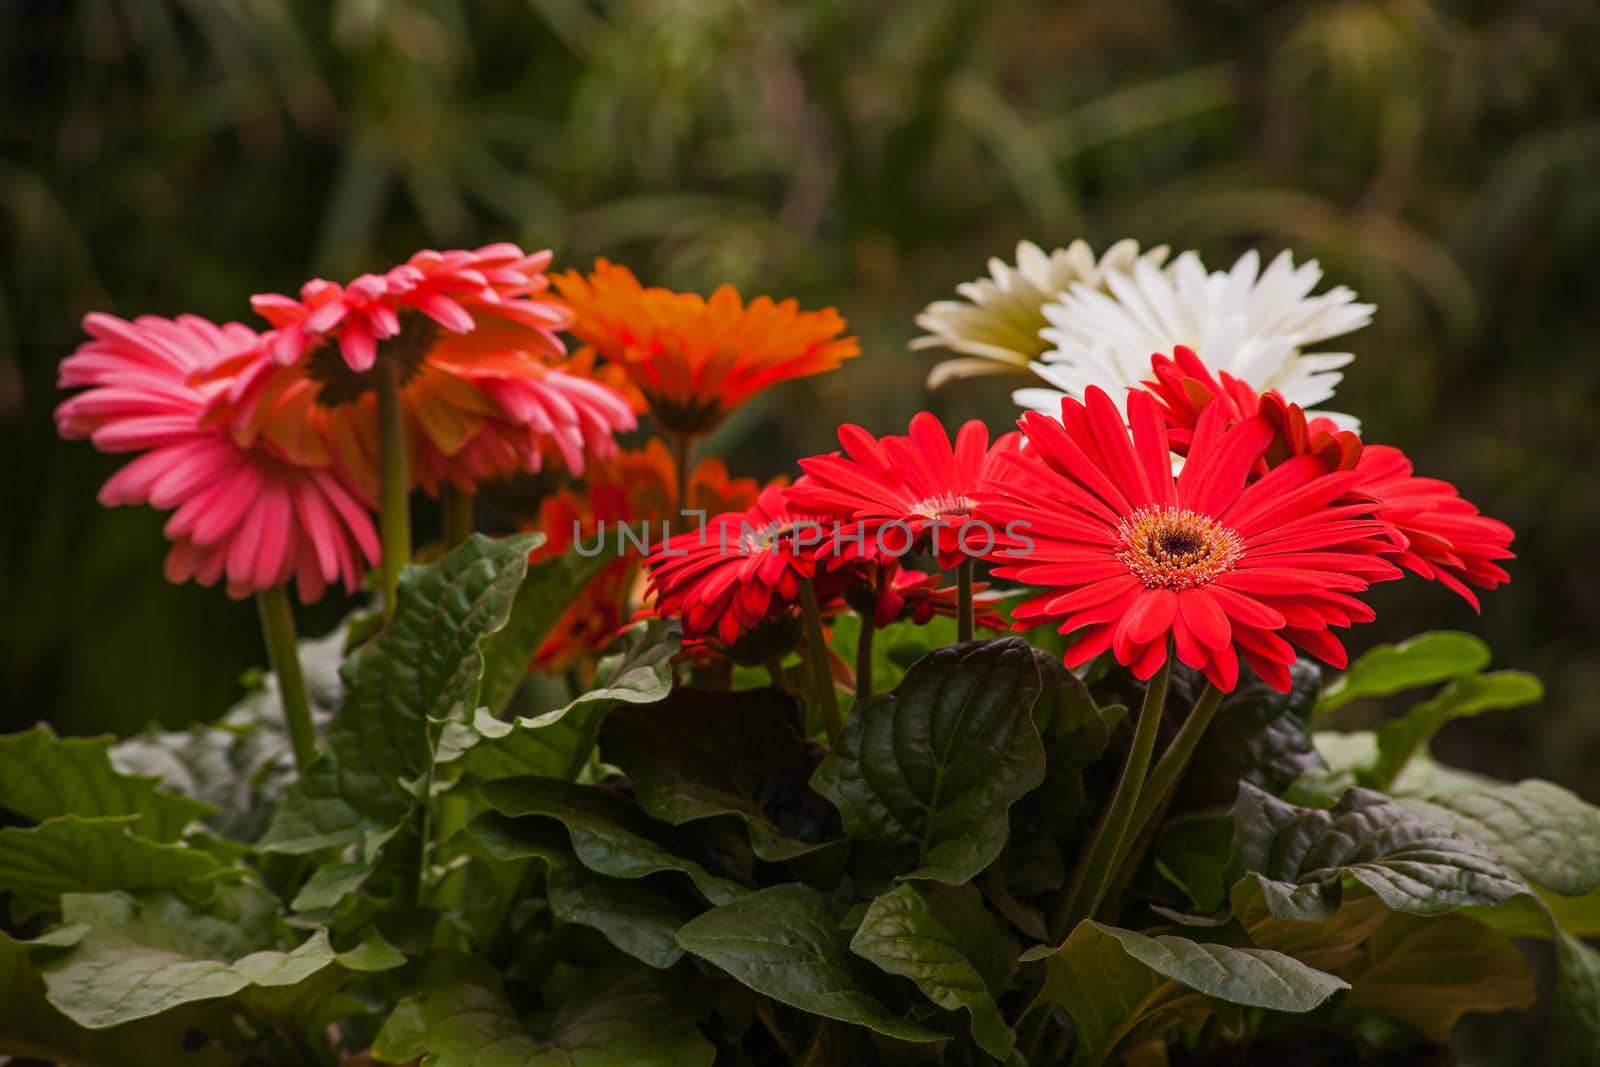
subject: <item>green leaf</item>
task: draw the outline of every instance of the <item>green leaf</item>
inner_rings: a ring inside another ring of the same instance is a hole
[[[1018,943],[984,906],[981,895],[972,887],[951,887],[932,882],[906,883],[872,901],[850,943],[851,950],[889,973],[911,978],[936,1005],[951,1011],[965,1008],[971,1015],[974,1040],[994,1058],[1005,1060],[1016,1039],[995,1002],[1006,990],[1015,969]]]
[[[1109,1062],[1117,1051],[1156,1037],[1182,1022],[1199,1023],[1216,1010],[1216,1001],[1282,1012],[1304,1013],[1313,1010],[1348,984],[1280,952],[1201,943],[1174,935],[1150,936],[1086,921],[1057,949],[1041,947],[1024,954],[1023,960],[1044,960],[1048,971],[1039,1001],[1063,1007],[1073,1019],[1078,1037],[1073,1063],[1087,1067]]]
[[[0,889],[55,896],[63,893],[170,888],[204,882],[226,874],[227,867],[210,853],[180,844],[152,841],[131,832],[139,820],[137,816],[83,817],[68,815],[51,818],[32,828],[9,827],[0,830]]]
[[[1554,935],[1558,967],[1558,977],[1552,998],[1550,1014],[1553,1033],[1554,1062],[1565,1064],[1592,1063],[1600,1058],[1600,953],[1564,931],[1557,930]]]
[[[722,816],[734,816],[746,823],[754,852],[764,860],[778,862],[810,852],[829,843],[816,840],[828,830],[833,811],[808,785],[818,759],[799,730],[799,710],[791,697],[774,688],[731,692],[678,688],[661,700],[613,712],[600,732],[601,756],[629,776],[639,805],[650,815],[676,825]]]
[[[368,951],[342,957],[331,948],[325,931],[316,931],[290,952],[264,946],[260,933],[197,910],[174,896],[162,894],[136,896],[119,892],[98,894],[68,894],[61,899],[64,921],[88,928],[75,946],[41,966],[50,1002],[78,1024],[90,1028],[106,1027],[156,1015],[183,1005],[305,982],[327,967],[347,965],[353,970],[397,965],[398,956],[375,957]]]
[[[506,723],[481,710],[468,730],[453,744],[464,755],[467,772],[480,781],[529,775],[575,779],[606,717],[616,706],[655,702],[669,695],[673,682],[672,658],[680,648],[680,636],[676,624],[657,620],[633,628],[622,650],[599,661],[595,688],[556,710]]]
[[[670,828],[650,820],[637,806],[609,789],[538,777],[523,777],[492,781],[483,786],[484,797],[495,810],[510,817],[539,816],[559,821],[567,830],[575,856],[592,871],[615,878],[634,879],[664,870],[685,873],[704,897],[713,904],[729,901],[744,891],[739,885],[709,873],[702,864],[684,854],[691,851],[689,842],[676,836]]]
[[[811,785],[838,808],[848,831],[876,872],[962,884],[991,863],[1005,845],[1009,807],[1044,779],[1044,749],[1030,712],[1041,691],[1033,651],[1018,637],[942,648],[921,659],[893,692],[860,702],[832,751],[817,769]]]
[[[168,1067],[175,1062],[202,1067],[224,1067],[246,1063],[247,1054],[195,1041],[197,1020],[190,1014],[172,1013],[157,1019],[142,1020],[106,1029],[90,1030],[76,1024],[47,1001],[45,985],[31,956],[72,945],[82,933],[82,928],[61,928],[31,942],[18,942],[0,930],[0,1055],[72,1064],[76,1067]]]
[[[1321,766],[1309,729],[1310,716],[1320,688],[1320,670],[1314,663],[1302,659],[1291,667],[1291,690],[1280,694],[1251,673],[1245,676],[1238,687],[1221,702],[1214,721],[1201,740],[1174,797],[1173,811],[1232,807],[1241,780],[1278,795],[1302,775]]]
[[[413,782],[426,774],[433,762],[430,723],[469,719],[477,707],[485,660],[478,643],[504,626],[527,570],[527,555],[539,541],[528,534],[497,541],[475,534],[443,558],[428,566],[408,566],[402,571],[395,615],[385,630],[351,657],[342,671],[348,696],[331,723],[328,743],[338,771],[340,795],[357,810],[382,824],[392,825],[403,819],[415,800]]]
[[[1235,807],[1235,872],[1258,880],[1270,913],[1279,918],[1312,921],[1330,918],[1338,909],[1345,877],[1367,887],[1394,910],[1417,914],[1439,914],[1467,905],[1493,905],[1530,890],[1477,842],[1418,816],[1393,799],[1368,790],[1351,788],[1332,809],[1302,809],[1245,783]]]
[[[637,970],[620,975],[599,970],[567,988],[548,989],[553,1005],[526,1019],[519,1018],[495,975],[466,961],[447,963],[431,961],[422,990],[398,1003],[374,1042],[374,1054],[386,1062],[401,1063],[420,1059],[422,1067],[710,1067],[716,1050],[698,1031],[695,1012],[685,1010],[680,981]]]
[[[134,832],[157,841],[175,841],[189,824],[211,813],[212,808],[193,799],[161,791],[157,778],[124,774],[115,769],[109,756],[113,738],[58,738],[47,725],[41,724],[28,731],[0,737],[0,806],[30,820],[40,821],[59,816],[137,816]]]
[[[1316,707],[1316,714],[1321,715],[1356,699],[1387,696],[1409,689],[1427,686],[1476,673],[1489,664],[1491,650],[1479,638],[1464,632],[1442,631],[1422,634],[1396,645],[1380,645],[1368,651],[1353,663],[1345,673],[1326,687]]]
[[[1532,779],[1513,784],[1502,783],[1472,791],[1451,792],[1430,799],[1410,798],[1402,803],[1423,818],[1450,828],[1485,845],[1498,859],[1531,882],[1565,896],[1581,896],[1600,886],[1600,810],[1553,783]]]
[[[1435,733],[1450,720],[1526,705],[1542,698],[1543,688],[1535,676],[1517,671],[1500,671],[1462,678],[1448,684],[1434,698],[1413,707],[1402,717],[1381,723],[1376,730],[1378,757],[1367,782],[1375,788],[1386,789],[1395,781],[1413,756],[1424,749]]]
[[[617,948],[652,967],[664,969],[672,966],[684,954],[676,939],[679,929],[693,917],[694,910],[663,892],[651,888],[645,881],[613,879],[596,874],[575,863],[553,869],[547,878],[546,892],[552,913],[562,921],[596,929]]]
[[[679,930],[678,941],[686,951],[713,964],[758,993],[812,1014],[864,1026],[899,1040],[917,1042],[944,1041],[945,1036],[894,1014],[879,998],[877,988],[882,979],[850,951],[849,937],[823,894],[800,884],[786,884],[754,892],[702,914]]]
[[[483,642],[484,666],[480,702],[496,717],[504,711],[528,670],[530,659],[582,589],[616,558],[614,550],[604,550],[587,558],[573,551],[528,567],[503,628]],[[529,553],[545,540],[542,534],[528,545]]]
[[[1428,1041],[1446,1042],[1465,1013],[1525,1009],[1534,1003],[1537,995],[1533,974],[1519,950],[1509,940],[1473,920],[1459,916],[1419,917],[1393,914],[1374,933],[1363,950],[1363,959],[1346,974],[1352,986],[1341,1005],[1342,1011],[1377,1015],[1400,1021]]]

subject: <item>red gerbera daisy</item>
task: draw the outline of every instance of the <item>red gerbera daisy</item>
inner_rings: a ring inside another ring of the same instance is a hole
[[[774,610],[798,603],[802,582],[814,576],[822,528],[816,517],[796,509],[788,498],[788,488],[768,487],[748,510],[712,516],[700,530],[677,535],[667,541],[649,558],[651,590],[656,598],[655,612],[660,615],[681,617],[686,638],[714,635],[726,646],[764,621]]]
[[[1031,412],[1019,422],[1030,447],[1004,457],[999,473],[977,493],[978,515],[1009,532],[996,574],[1050,590],[1015,610],[1019,623],[1057,622],[1062,633],[1082,632],[1064,659],[1074,667],[1109,649],[1139,677],[1150,678],[1166,661],[1170,650],[1225,692],[1237,684],[1240,656],[1270,685],[1287,691],[1296,646],[1337,667],[1345,666],[1345,652],[1328,628],[1372,619],[1371,609],[1351,595],[1400,573],[1379,554],[1392,548],[1393,529],[1372,517],[1371,501],[1350,499],[1361,476],[1349,471],[1329,472],[1319,459],[1299,456],[1247,485],[1248,474],[1273,438],[1272,426],[1257,415],[1230,426],[1222,406],[1201,413],[1182,474],[1171,473],[1169,436],[1154,398],[1140,391],[1129,395],[1128,421],[1103,391],[1090,389],[1085,403],[1063,400],[1061,421]]]
[[[1021,440],[1017,433],[1007,433],[990,446],[988,429],[977,420],[962,425],[953,444],[937,417],[923,411],[912,418],[907,435],[876,438],[857,425],[845,424],[837,433],[845,453],[816,456],[799,461],[806,475],[794,488],[791,498],[796,506],[821,514],[838,516],[860,524],[859,535],[840,539],[841,558],[898,556],[915,547],[932,546],[942,568],[953,568],[965,557],[986,555],[995,545],[994,531],[973,517],[973,495],[981,482],[997,470],[1000,457],[1017,449]]]
[[[1201,413],[1214,405],[1224,410],[1230,423],[1258,414],[1274,426],[1273,440],[1257,464],[1258,475],[1295,456],[1316,455],[1330,470],[1354,470],[1362,476],[1357,489],[1381,502],[1376,514],[1397,529],[1406,542],[1389,553],[1394,561],[1423,578],[1440,582],[1478,609],[1480,602],[1469,586],[1492,589],[1510,577],[1496,561],[1515,557],[1509,548],[1515,533],[1506,523],[1484,516],[1447,481],[1414,476],[1411,460],[1393,446],[1362,445],[1357,436],[1324,417],[1311,417],[1273,391],[1261,394],[1223,372],[1215,378],[1191,350],[1179,346],[1172,357],[1153,356],[1154,381],[1144,383],[1159,400],[1175,452],[1186,453]]]

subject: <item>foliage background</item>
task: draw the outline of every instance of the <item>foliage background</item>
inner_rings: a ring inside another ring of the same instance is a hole
[[[386,267],[416,249],[515,239],[578,266],[603,253],[633,265],[647,281],[705,289],[719,281],[842,308],[868,351],[834,375],[778,389],[731,423],[715,443],[739,474],[787,472],[793,456],[830,447],[836,418],[889,432],[920,407],[1006,426],[1009,386],[993,381],[928,397],[921,383],[936,355],[906,352],[914,312],[1029,236],[1048,247],[1085,235],[1098,249],[1122,236],[1198,249],[1215,269],[1251,245],[1321,258],[1329,276],[1380,305],[1375,325],[1340,342],[1357,352],[1338,404],[1519,530],[1513,584],[1491,596],[1481,619],[1445,591],[1411,582],[1376,595],[1381,620],[1352,637],[1355,649],[1427,628],[1469,628],[1492,641],[1500,664],[1539,672],[1551,690],[1540,711],[1457,724],[1440,741],[1441,756],[1512,779],[1536,771],[1600,797],[1600,586],[1593,563],[1600,512],[1600,377],[1593,352],[1600,308],[1600,9],[1587,0],[1505,4],[1416,0],[1066,4],[1038,0],[129,0],[13,0],[0,6],[0,245],[0,455],[4,456],[0,541],[0,730],[47,718],[69,733],[131,729],[213,715],[230,701],[240,672],[261,659],[252,607],[161,580],[159,515],[97,508],[93,493],[117,461],[53,438],[54,364],[79,341],[78,320],[89,309],[249,319],[248,294]],[[304,621],[313,634],[343,611],[328,602]]]

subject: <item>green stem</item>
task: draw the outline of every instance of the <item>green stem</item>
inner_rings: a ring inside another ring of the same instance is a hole
[[[676,497],[678,510],[682,511],[690,508],[690,477],[694,438],[687,434],[673,434],[671,438],[676,470]],[[689,518],[684,516],[685,522]]]
[[[856,699],[859,701],[872,695],[873,687],[873,642],[875,631],[875,620],[871,614],[860,616],[861,625],[857,643],[856,660]]]
[[[964,557],[957,567],[958,595],[958,641],[964,642],[972,640],[974,635],[973,569],[973,561],[971,557]]]
[[[316,734],[299,655],[293,614],[285,585],[278,585],[257,593],[256,599],[270,666],[275,673],[297,768],[303,776],[317,755]]]
[[[399,368],[394,360],[380,358],[374,368],[378,412],[381,464],[381,498],[380,533],[382,550],[381,569],[385,621],[394,614],[400,571],[412,556],[409,513],[409,481],[404,421],[400,398]]]
[[[1096,913],[1112,875],[1114,862],[1121,850],[1147,774],[1162,714],[1171,667],[1171,653],[1148,683],[1129,753],[1110,802],[1097,826],[1087,850],[1080,855],[1067,893],[1060,897],[1050,917],[1049,931],[1052,944],[1059,944],[1078,922]]]
[[[1135,847],[1151,822],[1165,806],[1214,716],[1224,694],[1213,685],[1208,684],[1184,722],[1152,770],[1132,815],[1128,831],[1113,869],[1124,871],[1142,858]]]
[[[475,495],[448,484],[442,488],[440,501],[443,519],[442,540],[446,549],[452,549],[466,540],[475,531],[475,518],[474,511]]]
[[[829,665],[819,606],[812,581],[806,578],[801,585],[802,602],[814,684],[822,710],[829,743],[836,742],[842,729],[842,719]]]

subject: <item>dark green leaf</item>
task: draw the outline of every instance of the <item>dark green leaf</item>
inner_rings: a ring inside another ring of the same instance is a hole
[[[329,731],[329,746],[337,768],[341,796],[368,817],[390,826],[402,819],[415,800],[413,783],[427,773],[433,760],[430,723],[469,719],[476,708],[485,661],[478,642],[504,626],[527,569],[527,555],[538,539],[525,535],[496,541],[476,534],[433,565],[407,567],[401,574],[396,613],[385,630],[351,657],[342,671],[348,694]]]
[[[661,871],[676,871],[686,874],[710,903],[728,902],[743,891],[737,884],[710,874],[701,863],[688,857],[689,846],[666,827],[649,819],[637,806],[609,789],[535,777],[499,779],[484,785],[484,796],[495,810],[507,816],[540,816],[558,821],[566,827],[575,856],[593,872],[617,878],[632,879]]]
[[[174,841],[188,824],[211,813],[211,808],[193,799],[161,791],[157,778],[124,774],[115,769],[108,754],[114,740],[109,737],[83,738],[57,738],[48,726],[41,724],[24,733],[0,737],[0,806],[30,820],[39,821],[62,815],[93,816],[136,816],[135,833],[159,841]]]
[[[1242,786],[1235,809],[1235,871],[1258,880],[1270,913],[1281,919],[1322,920],[1337,912],[1344,878],[1352,878],[1368,888],[1394,910],[1418,914],[1439,914],[1467,905],[1492,905],[1529,891],[1516,875],[1496,861],[1480,844],[1412,813],[1395,800],[1364,789],[1351,789],[1332,809],[1301,809],[1247,784]]]
[[[799,884],[786,884],[751,893],[699,916],[679,930],[679,944],[688,952],[718,967],[755,991],[811,1014],[865,1026],[892,1037],[915,1042],[943,1040],[945,1036],[892,1013],[879,999],[872,969],[850,952],[849,936],[821,893]]]
[[[601,756],[627,774],[643,810],[674,825],[721,816],[734,816],[746,822],[755,854],[770,862],[789,859],[824,846],[816,838],[827,829],[832,810],[807,784],[818,761],[799,729],[799,711],[792,699],[777,689],[763,689],[732,692],[677,688],[663,700],[614,711],[601,731]]]
[[[1281,694],[1250,673],[1220,704],[1215,718],[1199,744],[1174,797],[1173,810],[1183,811],[1201,808],[1230,808],[1234,802],[1239,782],[1245,781],[1278,795],[1302,775],[1322,765],[1312,741],[1308,722],[1320,688],[1320,670],[1314,663],[1302,659],[1291,667],[1291,690]]]
[[[935,651],[917,663],[894,692],[863,701],[853,713],[833,751],[817,769],[811,784],[838,808],[849,833],[877,872],[963,884],[992,862],[1005,844],[1008,810],[1015,801],[1044,780],[1044,749],[1030,714],[1041,688],[1032,650],[1019,637],[959,645]]]
[[[971,1016],[973,1035],[979,1046],[997,1059],[1006,1059],[1016,1038],[995,1003],[1009,985],[1018,951],[1017,942],[984,906],[981,895],[972,887],[951,887],[932,882],[910,882],[872,900],[850,943],[851,950],[888,972],[912,979],[929,999],[946,1010],[967,1009]]]
[[[1107,1063],[1118,1050],[1159,1035],[1180,1022],[1199,1023],[1216,1009],[1215,1000],[1281,1012],[1310,1012],[1348,984],[1279,952],[1201,943],[1173,935],[1149,936],[1088,921],[1080,924],[1061,948],[1036,948],[1022,958],[1047,962],[1047,977],[1039,1000],[1064,1007],[1074,1020],[1078,1040],[1073,1062],[1084,1067]]]
[[[1555,1062],[1566,1064],[1593,1063],[1600,1059],[1600,952],[1562,930],[1554,932],[1558,967],[1558,978],[1551,1003],[1551,1020],[1554,1040]]]
[[[1356,699],[1387,696],[1409,689],[1427,686],[1476,673],[1489,664],[1491,650],[1478,637],[1462,632],[1443,631],[1422,634],[1396,645],[1380,645],[1366,652],[1325,689],[1315,711],[1320,715]]]
[[[420,1059],[422,1067],[710,1067],[716,1051],[698,1032],[695,1013],[686,1010],[679,982],[648,972],[634,971],[623,975],[595,972],[569,988],[553,988],[550,1007],[527,1019],[519,1018],[494,975],[463,961],[455,966],[432,960],[422,991],[402,1000],[385,1023],[374,1044],[374,1054],[387,1062],[401,1063]]]
[[[1389,789],[1413,756],[1424,750],[1435,733],[1450,720],[1526,705],[1542,698],[1543,689],[1538,680],[1524,671],[1501,671],[1461,678],[1448,684],[1434,698],[1413,707],[1402,717],[1381,723],[1376,730],[1378,758],[1367,783],[1378,789]]]
[[[676,940],[678,931],[696,912],[672,897],[651,887],[647,881],[614,879],[596,874],[575,863],[551,870],[545,887],[552,913],[562,921],[590,927],[602,933],[615,947],[654,968],[671,968],[683,954]]]
[[[604,550],[588,558],[573,551],[528,567],[503,628],[483,642],[484,667],[480,702],[496,717],[506,708],[527,671],[532,656],[583,588],[616,558],[613,550]],[[529,552],[543,542],[543,535],[537,535],[539,540],[529,543]]]

